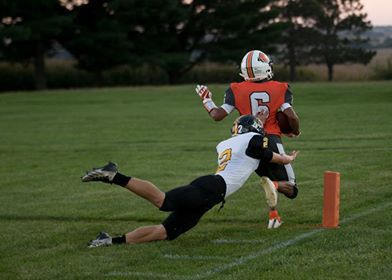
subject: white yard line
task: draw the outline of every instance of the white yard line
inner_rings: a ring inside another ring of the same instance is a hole
[[[318,228],[298,235],[293,238],[280,242],[278,242],[268,247],[258,251],[255,251],[245,256],[240,257],[226,263],[219,263],[219,265],[214,268],[191,275],[187,276],[188,275],[163,274],[159,273],[123,272],[113,272],[106,275],[109,276],[138,276],[154,278],[186,279],[202,279],[207,278],[235,267],[240,266],[260,257],[278,250],[286,248],[312,236],[318,233],[326,231],[322,228]],[[343,219],[340,221],[340,225],[351,222],[368,215],[385,209],[392,206],[392,202],[389,202],[377,207],[366,210],[362,212]],[[173,259],[184,259],[190,256],[175,255],[171,255]],[[212,256],[211,256],[211,260],[219,260]],[[206,256],[198,256],[201,257],[208,257]]]
[[[110,277],[117,277],[121,276],[126,277],[130,277],[134,276],[143,277],[146,279],[159,279],[157,278],[164,279],[184,279],[189,278],[188,276],[184,276],[178,275],[159,273],[149,272],[132,272],[134,271],[126,272],[118,272],[114,271],[116,272],[111,272],[107,274],[105,274],[105,276]],[[128,278],[131,279],[133,278]]]
[[[230,257],[218,256],[212,256],[194,255],[191,256],[189,255],[166,254],[162,256],[165,258],[171,259],[190,260],[228,260],[232,259]]]
[[[217,239],[210,242],[217,244],[257,244],[264,243],[267,241],[263,239],[257,240],[244,240],[226,239]]]

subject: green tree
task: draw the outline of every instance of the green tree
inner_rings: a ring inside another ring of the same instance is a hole
[[[370,50],[365,49],[364,45],[370,40],[362,34],[372,28],[371,23],[366,19],[367,15],[363,11],[363,6],[359,0],[317,0],[320,6],[315,27],[318,33],[317,40],[318,43],[313,51],[318,63],[325,63],[328,69],[328,80],[333,81],[334,65],[341,63],[347,63],[347,62],[367,64],[376,53]]]
[[[52,46],[53,41],[60,35],[66,26],[70,24],[70,17],[66,13],[57,0],[37,0],[33,1],[25,0],[15,0],[11,1],[5,0],[0,0],[0,50],[3,60],[15,62],[33,63],[35,72],[34,70],[35,85],[37,89],[46,89],[45,54]]]
[[[316,43],[315,39],[317,38],[316,30],[314,28],[317,14],[320,7],[316,1],[312,0],[285,0],[279,1],[276,4],[280,11],[279,20],[284,24],[284,30],[281,37],[281,45],[284,46],[281,50],[279,56],[284,63],[284,64],[289,66],[290,81],[294,81],[297,79],[296,66],[307,64],[312,62],[312,48]]]
[[[128,38],[132,45],[129,63],[134,64],[146,63],[160,67],[166,71],[170,83],[175,83],[188,71],[203,60],[220,61],[234,58],[237,63],[246,50],[263,47],[265,49],[272,45],[271,35],[274,30],[268,23],[273,17],[270,10],[262,11],[273,1],[267,0],[198,0],[190,1],[176,0],[149,1],[135,0],[115,0],[112,6],[116,15],[128,30]]]
[[[126,64],[129,60],[129,56],[131,43],[128,41],[126,27],[120,24],[118,17],[107,0],[90,0],[86,5],[82,5],[74,8],[72,12],[74,16],[72,24],[67,30],[61,40],[62,45],[74,56],[78,63],[78,67],[82,69],[95,74],[97,86],[102,81],[102,72],[116,66]]]

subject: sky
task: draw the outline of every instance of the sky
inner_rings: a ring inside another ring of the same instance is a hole
[[[361,1],[364,6],[364,10],[368,15],[368,19],[372,22],[373,26],[382,25],[392,25],[392,0],[363,0]]]

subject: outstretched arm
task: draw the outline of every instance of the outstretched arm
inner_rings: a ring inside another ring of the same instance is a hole
[[[288,164],[295,160],[295,159],[299,152],[298,151],[294,151],[289,154],[278,154],[274,152],[272,158],[270,162],[282,165]]]
[[[228,108],[223,108],[224,104],[222,107],[217,107],[212,99],[212,94],[211,92],[206,86],[202,85],[197,85],[196,89],[195,89],[199,96],[202,100],[204,108],[206,109],[209,114],[210,117],[216,121],[221,121],[229,114],[228,111],[229,110],[234,108],[226,109]]]

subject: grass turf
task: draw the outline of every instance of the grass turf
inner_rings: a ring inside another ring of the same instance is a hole
[[[215,145],[221,140],[230,136],[229,129],[236,113],[219,123],[210,120],[191,86],[100,89],[7,94],[0,94],[0,279],[108,278],[149,279],[339,279],[386,279],[391,277],[392,217],[391,192],[392,82],[374,82],[370,83],[336,83],[294,84],[295,108],[301,118],[302,136],[297,139],[284,139],[286,150],[296,149],[302,151],[294,165],[300,189],[299,197],[293,201],[280,196],[279,209],[285,225],[273,232],[266,229],[268,211],[255,174],[242,189],[228,199],[224,209],[218,213],[217,207],[207,213],[198,226],[175,241],[126,246],[88,249],[85,244],[102,230],[115,234],[122,234],[139,226],[159,223],[166,215],[139,198],[120,188],[96,183],[82,184],[79,178],[85,170],[110,160],[116,161],[123,173],[150,180],[165,190],[187,183],[198,176],[214,172],[216,165]],[[323,175],[324,170],[340,171],[341,175],[341,218],[344,222],[339,229],[319,231],[322,213]],[[215,101],[221,100],[226,86],[211,85]]]

